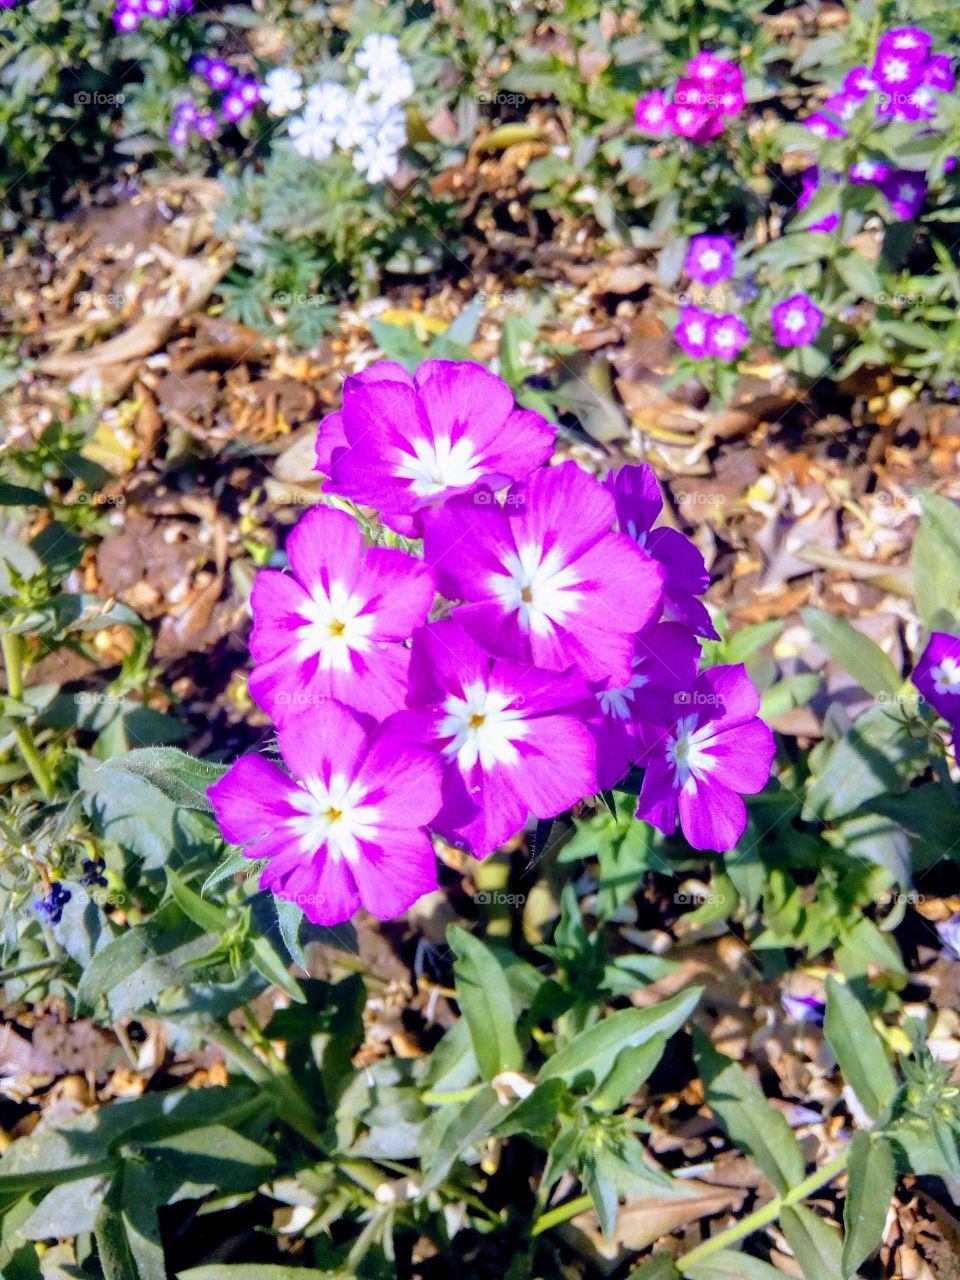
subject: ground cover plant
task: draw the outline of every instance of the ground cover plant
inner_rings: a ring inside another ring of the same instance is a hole
[[[679,1280],[952,1277],[960,1230],[960,892],[960,503],[957,329],[957,18],[939,7],[468,1],[462,4],[0,0],[0,396],[0,1275],[18,1280],[272,1280],[459,1276]]]

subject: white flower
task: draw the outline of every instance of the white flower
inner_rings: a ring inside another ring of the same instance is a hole
[[[406,100],[414,93],[415,86],[411,70],[407,62],[400,56],[398,40],[393,36],[371,34],[365,38],[356,54],[355,65],[367,75],[360,89],[390,105]]]
[[[303,100],[302,85],[302,78],[299,73],[288,68],[276,67],[268,73],[261,88],[261,97],[267,106],[269,114],[280,117],[286,115],[298,108]]]
[[[384,71],[388,72],[400,61],[399,42],[396,36],[384,34],[370,33],[363,39],[355,57],[355,64],[373,80],[377,80]]]
[[[349,116],[353,106],[353,99],[345,86],[333,81],[323,81],[310,87],[306,95],[306,114],[335,128],[339,128]]]
[[[302,156],[318,161],[326,160],[333,152],[335,137],[335,129],[330,125],[308,114],[292,118],[289,125],[289,135],[294,149]]]
[[[354,166],[357,171],[363,173],[371,184],[379,182],[396,174],[399,164],[399,152],[389,141],[385,141],[377,135],[370,135],[359,145],[354,153]]]

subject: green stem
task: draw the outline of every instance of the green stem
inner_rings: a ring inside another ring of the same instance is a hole
[[[532,1230],[532,1235],[537,1236],[550,1229],[567,1221],[592,1207],[593,1201],[589,1195],[582,1195],[559,1206],[542,1215],[534,1224]]]
[[[0,984],[43,970],[56,967],[60,961],[49,958],[44,960],[1,971],[0,972]]]
[[[54,795],[54,788],[42,757],[37,749],[30,727],[22,724],[13,731],[23,758],[45,799],[50,800]],[[20,700],[23,693],[23,676],[22,672],[23,648],[21,637],[17,633],[1,632],[0,645],[7,674],[8,693],[11,698]]]
[[[800,1203],[843,1171],[847,1162],[847,1149],[814,1173],[805,1180],[782,1195],[776,1197],[757,1211],[683,1255],[675,1263],[682,1272],[688,1267],[735,1244],[762,1227],[776,1220],[785,1208]]]

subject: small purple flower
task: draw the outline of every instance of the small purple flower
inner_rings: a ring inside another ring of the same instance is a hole
[[[211,140],[215,138],[219,131],[219,122],[214,112],[206,112],[199,115],[195,125],[195,129],[198,134],[206,140]]]
[[[657,136],[662,136],[667,126],[668,120],[668,106],[665,94],[661,91],[657,90],[641,97],[636,101],[635,114],[637,127],[647,133]]]
[[[143,0],[143,9],[144,13],[151,17],[161,19],[166,18],[170,11],[170,4],[169,0]]]
[[[116,9],[113,15],[114,24],[119,32],[126,33],[136,31],[139,27],[141,19],[140,13],[130,7],[125,7]]]
[[[715,285],[728,278],[733,274],[735,263],[735,243],[730,237],[717,235],[698,235],[691,238],[685,262],[685,269],[689,279],[711,286]]]
[[[806,346],[814,341],[823,323],[824,317],[822,312],[810,299],[806,294],[799,293],[775,305],[771,311],[771,320],[774,331],[775,339],[780,346]]]
[[[232,85],[235,78],[235,72],[223,59],[204,59],[204,68],[200,73],[212,88],[217,91],[222,91],[227,89]]]
[[[107,887],[108,881],[105,874],[105,864],[101,858],[95,859],[83,859],[81,866],[82,872],[81,883],[88,887]]]
[[[944,632],[932,632],[924,652],[911,677],[914,684],[924,699],[945,719],[954,725],[960,724],[960,638]]]
[[[260,86],[258,82],[251,78],[241,78],[236,81],[233,87],[233,91],[239,94],[240,98],[250,107],[256,106],[260,99]]]
[[[877,86],[875,81],[870,71],[866,66],[861,65],[853,68],[847,73],[843,83],[843,92],[862,100],[867,97]]]
[[[818,166],[809,166],[801,175],[801,194],[797,202],[798,211],[803,211],[810,203],[814,196],[820,188],[821,183],[820,174]],[[806,229],[813,232],[831,233],[840,225],[840,212],[826,214],[822,219],[809,225]],[[838,181],[837,175],[830,173],[826,175],[828,180],[834,182]]]
[[[878,56],[892,54],[903,56],[919,63],[924,63],[928,58],[932,45],[932,36],[923,29],[915,27],[900,27],[885,33],[880,39],[877,52]]]
[[[673,132],[679,136],[687,138],[700,144],[705,144],[720,134],[724,126],[720,115],[703,108],[674,102],[668,109],[668,123]]]
[[[941,92],[952,93],[956,86],[956,76],[953,70],[951,58],[946,54],[933,54],[924,68],[923,77],[923,84]]]
[[[231,89],[224,97],[221,104],[221,112],[224,119],[231,123],[237,123],[248,115],[252,110],[251,106],[237,90]]]
[[[38,913],[46,919],[49,924],[56,925],[60,923],[64,908],[71,898],[71,893],[61,882],[53,882],[45,897],[34,902],[34,906]]]
[[[749,330],[742,320],[734,314],[729,313],[716,317],[712,317],[708,327],[707,344],[707,355],[726,361],[734,360],[749,340],[750,336]]]
[[[938,922],[935,926],[937,932],[943,945],[943,953],[949,959],[956,962],[960,961],[960,912],[952,916],[946,921]]]
[[[811,995],[796,995],[785,992],[781,994],[781,1004],[785,1012],[792,1022],[809,1023],[819,1026],[823,1025],[826,1007],[824,1002]]]
[[[886,197],[894,214],[901,220],[911,220],[917,216],[924,204],[928,190],[926,181],[923,175],[912,170],[894,169],[888,175],[881,185],[881,190]]]
[[[811,133],[822,139],[834,139],[846,136],[846,130],[835,120],[822,112],[816,112],[807,117],[802,123]]]
[[[891,166],[880,161],[867,159],[858,162],[851,166],[848,172],[848,176],[851,183],[859,185],[883,183],[891,172]]]
[[[845,123],[852,119],[859,107],[861,99],[857,95],[846,92],[841,92],[832,95],[825,100],[823,105],[825,110],[836,116]]]
[[[171,146],[178,149],[186,147],[189,141],[190,133],[189,127],[184,123],[174,120],[168,130],[168,136]]]
[[[730,60],[708,51],[699,54],[689,61],[685,69],[686,76],[699,82],[714,92],[726,87],[742,87],[743,78],[739,66]]]
[[[206,80],[212,60],[208,55],[198,55],[191,61],[191,69]]]
[[[908,94],[921,83],[923,71],[923,62],[901,51],[891,49],[886,52],[879,50],[872,71],[879,88],[890,94]]]
[[[615,501],[618,528],[635,541],[662,566],[665,575],[663,585],[664,617],[681,623],[700,637],[719,639],[706,607],[697,597],[706,591],[710,584],[710,577],[702,555],[695,545],[679,531],[665,526],[653,528],[663,508],[663,496],[654,471],[649,464],[623,466],[607,476],[606,484]]]
[[[199,117],[198,106],[191,100],[176,103],[173,112],[173,122],[188,128],[194,127]]]
[[[703,673],[687,695],[678,695],[674,721],[661,732],[645,754],[646,769],[636,814],[667,835],[674,833],[678,821],[688,843],[696,849],[722,851],[734,848],[746,827],[747,813],[741,795],[759,793],[768,781],[775,750],[773,733],[758,716],[760,698],[743,665],[717,666]]]
[[[695,359],[703,359],[707,354],[707,343],[710,322],[714,319],[710,314],[695,306],[689,305],[681,309],[680,316],[674,330],[674,338],[685,353]]]

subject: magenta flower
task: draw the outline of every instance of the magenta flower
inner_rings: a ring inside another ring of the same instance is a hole
[[[818,166],[812,165],[803,171],[801,178],[801,194],[797,202],[797,211],[804,211],[820,188],[820,175]],[[815,232],[831,233],[840,225],[840,212],[829,213],[809,226],[805,229]],[[837,182],[837,175],[828,173],[828,179],[833,182]]]
[[[608,475],[605,483],[614,499],[618,528],[637,543],[661,565],[664,573],[663,592],[665,616],[678,621],[698,635],[713,639],[719,638],[706,607],[697,597],[708,589],[710,580],[702,555],[689,539],[678,531],[667,527],[653,528],[663,508],[663,496],[653,469],[647,463],[635,466],[624,466]]]
[[[310,921],[329,926],[348,920],[361,905],[380,920],[394,918],[437,886],[436,862],[427,828],[440,806],[440,766],[436,756],[397,733],[391,720],[370,733],[349,709],[331,701],[317,714],[294,717],[278,729],[280,755],[294,777],[259,755],[244,756],[208,791],[222,834],[232,844],[242,845],[247,858],[269,861],[260,878],[260,886],[300,906]]]
[[[881,184],[892,171],[890,166],[880,161],[867,159],[856,163],[848,169],[848,177],[853,184]]]
[[[616,508],[610,493],[572,461],[537,471],[525,485],[511,488],[504,506],[467,497],[453,499],[424,521],[424,556],[435,569],[442,595],[467,602],[454,614],[464,629],[492,651],[510,659],[557,672],[573,666],[589,679],[626,682],[629,677],[634,635],[660,615],[663,570],[623,534],[611,532]]]
[[[734,848],[746,826],[746,808],[740,795],[760,792],[768,780],[775,750],[773,733],[758,717],[760,699],[743,665],[714,667],[701,675],[687,696],[678,695],[673,722],[645,752],[646,770],[636,813],[668,836],[676,830],[677,820],[688,843],[697,849],[724,851]]]
[[[933,632],[921,657],[912,674],[912,681],[922,696],[935,710],[938,714],[955,726],[960,725],[960,638],[943,632]]]
[[[300,707],[321,707],[331,698],[380,720],[404,705],[409,652],[403,643],[426,618],[435,595],[434,575],[422,562],[390,548],[365,548],[358,525],[344,512],[316,506],[304,516],[286,540],[292,574],[263,569],[256,576],[251,597],[254,624],[249,647],[256,665],[248,681],[252,698],[279,724]]]
[[[956,86],[956,76],[953,70],[951,57],[946,54],[934,54],[929,59],[924,68],[923,75],[923,84],[941,92],[952,93]]]
[[[891,48],[884,50],[880,47],[872,69],[872,74],[879,88],[889,94],[908,94],[922,82],[924,59],[919,59],[907,52]]]
[[[695,235],[690,241],[685,261],[685,271],[690,279],[712,287],[733,275],[735,263],[735,243],[730,237],[719,235]]]
[[[723,124],[720,116],[704,108],[674,102],[668,109],[668,125],[678,135],[704,145],[722,132]]]
[[[711,318],[708,328],[706,350],[708,356],[727,361],[734,360],[749,340],[750,336],[749,330],[743,321],[733,313],[728,313]]]
[[[595,748],[586,721],[593,706],[590,691],[577,673],[546,671],[492,657],[451,618],[422,628],[414,636],[408,703],[413,710],[397,718],[408,733],[437,752],[444,767],[441,810],[431,824],[446,840],[468,849],[475,857],[486,857],[522,828],[530,812],[539,818],[553,817],[596,790]]]
[[[845,77],[843,84],[843,92],[862,100],[875,90],[877,86],[869,69],[865,66],[859,65],[851,69]]]
[[[912,170],[893,169],[881,184],[881,190],[886,197],[894,214],[901,220],[909,220],[915,218],[922,208],[926,198],[928,187],[923,175]]]
[[[841,92],[832,95],[823,102],[824,109],[840,119],[844,123],[849,122],[856,113],[860,105],[860,99],[855,93]]]
[[[321,435],[337,442],[322,446],[319,464],[330,466],[326,491],[378,509],[385,523],[404,535],[419,533],[421,512],[456,494],[501,488],[531,472],[551,455],[555,432],[538,413],[516,407],[508,384],[475,363],[428,359],[412,376],[394,362],[383,362],[345,381],[340,424],[326,422]]]
[[[743,85],[743,77],[740,68],[730,60],[710,52],[704,52],[691,59],[686,66],[686,77],[706,88],[712,97],[712,104],[723,110],[722,98],[727,93],[739,94],[742,107]]]
[[[668,120],[668,106],[664,92],[657,90],[641,97],[636,101],[635,114],[637,127],[647,133],[660,137],[665,131]]]
[[[696,306],[688,305],[681,309],[678,321],[674,329],[674,338],[683,351],[694,359],[706,358],[708,336],[711,323],[714,317]]]
[[[676,694],[691,688],[696,679],[700,650],[699,643],[686,627],[674,622],[662,622],[637,638],[631,677],[627,684],[619,687],[595,687],[596,707],[588,724],[597,749],[597,783],[602,790],[615,786],[642,757],[651,725],[669,723]]]
[[[925,30],[915,27],[900,27],[887,32],[880,38],[877,51],[878,56],[892,54],[906,57],[918,63],[924,63],[928,58],[932,45],[932,36]]]
[[[802,123],[814,135],[822,139],[834,139],[846,136],[846,131],[840,123],[823,112],[815,112],[806,118]]]
[[[196,66],[202,76],[214,90],[221,91],[229,89],[235,78],[235,73],[232,67],[222,59],[210,59],[204,58],[201,63],[198,59]]]
[[[771,311],[771,320],[774,331],[775,339],[780,346],[806,346],[814,341],[822,325],[824,316],[807,295],[800,293],[774,306]]]

